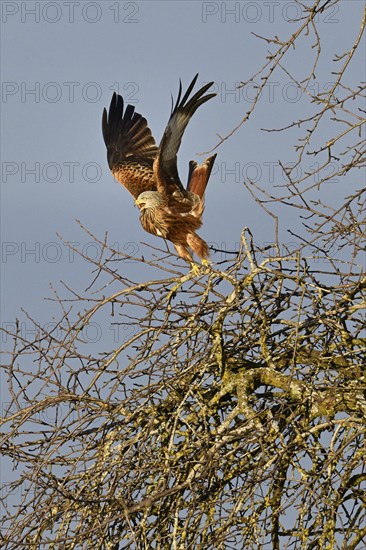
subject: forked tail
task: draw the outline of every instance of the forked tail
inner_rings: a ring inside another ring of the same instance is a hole
[[[187,190],[194,193],[203,199],[206,187],[208,183],[209,179],[217,153],[204,161],[204,163],[200,165],[195,161],[191,160],[189,164],[189,170],[188,179]]]

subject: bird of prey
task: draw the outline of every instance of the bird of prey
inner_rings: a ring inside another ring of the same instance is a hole
[[[104,109],[102,123],[103,136],[107,149],[108,164],[113,175],[133,196],[140,210],[140,220],[143,227],[147,232],[172,242],[179,256],[193,265],[192,252],[196,253],[204,264],[209,254],[208,245],[196,232],[201,226],[204,207],[204,194],[212,169],[216,155],[211,156],[200,165],[192,160],[189,164],[188,182],[186,190],[178,176],[177,155],[186,126],[198,107],[216,95],[215,93],[206,93],[214,82],[207,83],[191,96],[192,91],[198,78],[197,73],[182,98],[182,84],[180,80],[178,98],[172,108],[170,117],[159,146],[157,146],[145,118],[135,111],[134,106],[128,105],[124,108],[123,98],[114,92],[109,110]]]

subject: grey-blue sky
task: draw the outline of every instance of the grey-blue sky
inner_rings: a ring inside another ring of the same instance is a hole
[[[100,238],[108,231],[110,243],[119,243],[120,248],[134,246],[142,253],[142,241],[163,246],[163,242],[143,232],[130,196],[109,174],[100,126],[102,109],[109,104],[112,90],[118,89],[147,119],[158,142],[170,114],[170,95],[176,96],[180,77],[186,86],[198,71],[200,84],[214,79],[218,95],[198,111],[187,130],[179,156],[180,177],[185,181],[188,161],[217,143],[216,134],[224,135],[236,125],[251,104],[252,91],[234,92],[236,83],[246,79],[264,63],[269,45],[252,34],[290,36],[295,26],[286,20],[299,14],[296,2],[120,2],[107,0],[102,2],[3,2],[1,50],[2,72],[2,242],[2,319],[7,322],[17,315],[21,306],[46,320],[51,316],[49,303],[41,301],[48,292],[48,281],[56,284],[61,278],[77,288],[84,288],[88,274],[57,239],[56,231],[81,248],[91,242],[75,222],[76,218]],[[243,225],[251,228],[257,241],[271,242],[273,224],[256,206],[242,184],[244,177],[259,178],[270,185],[282,180],[273,165],[279,160],[293,161],[293,144],[296,134],[265,134],[259,128],[283,125],[311,111],[307,97],[297,97],[286,75],[277,74],[250,121],[219,148],[216,168],[208,189],[202,236],[209,242],[231,250],[239,240]],[[351,46],[358,31],[363,2],[351,0],[319,20],[323,42],[323,55],[314,86],[325,86],[330,79],[330,63],[335,52],[340,53]],[[300,79],[311,63],[308,44],[302,39],[298,49],[290,54],[286,66]],[[353,62],[351,73],[356,81],[363,67]],[[297,220],[289,218],[282,221],[283,228]],[[134,271],[137,267],[128,263],[123,269]]]

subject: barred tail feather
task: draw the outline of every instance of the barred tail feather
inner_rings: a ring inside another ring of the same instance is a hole
[[[189,164],[189,169],[187,189],[197,195],[202,199],[204,195],[205,191],[213,166],[215,159],[217,155],[215,154],[204,161],[204,163],[200,165],[195,161],[191,160]]]

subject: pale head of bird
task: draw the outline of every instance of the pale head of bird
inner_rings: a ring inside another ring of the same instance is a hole
[[[163,198],[158,191],[145,191],[139,195],[135,201],[135,203],[139,208],[142,211],[146,209],[153,209],[162,206],[164,202]]]

